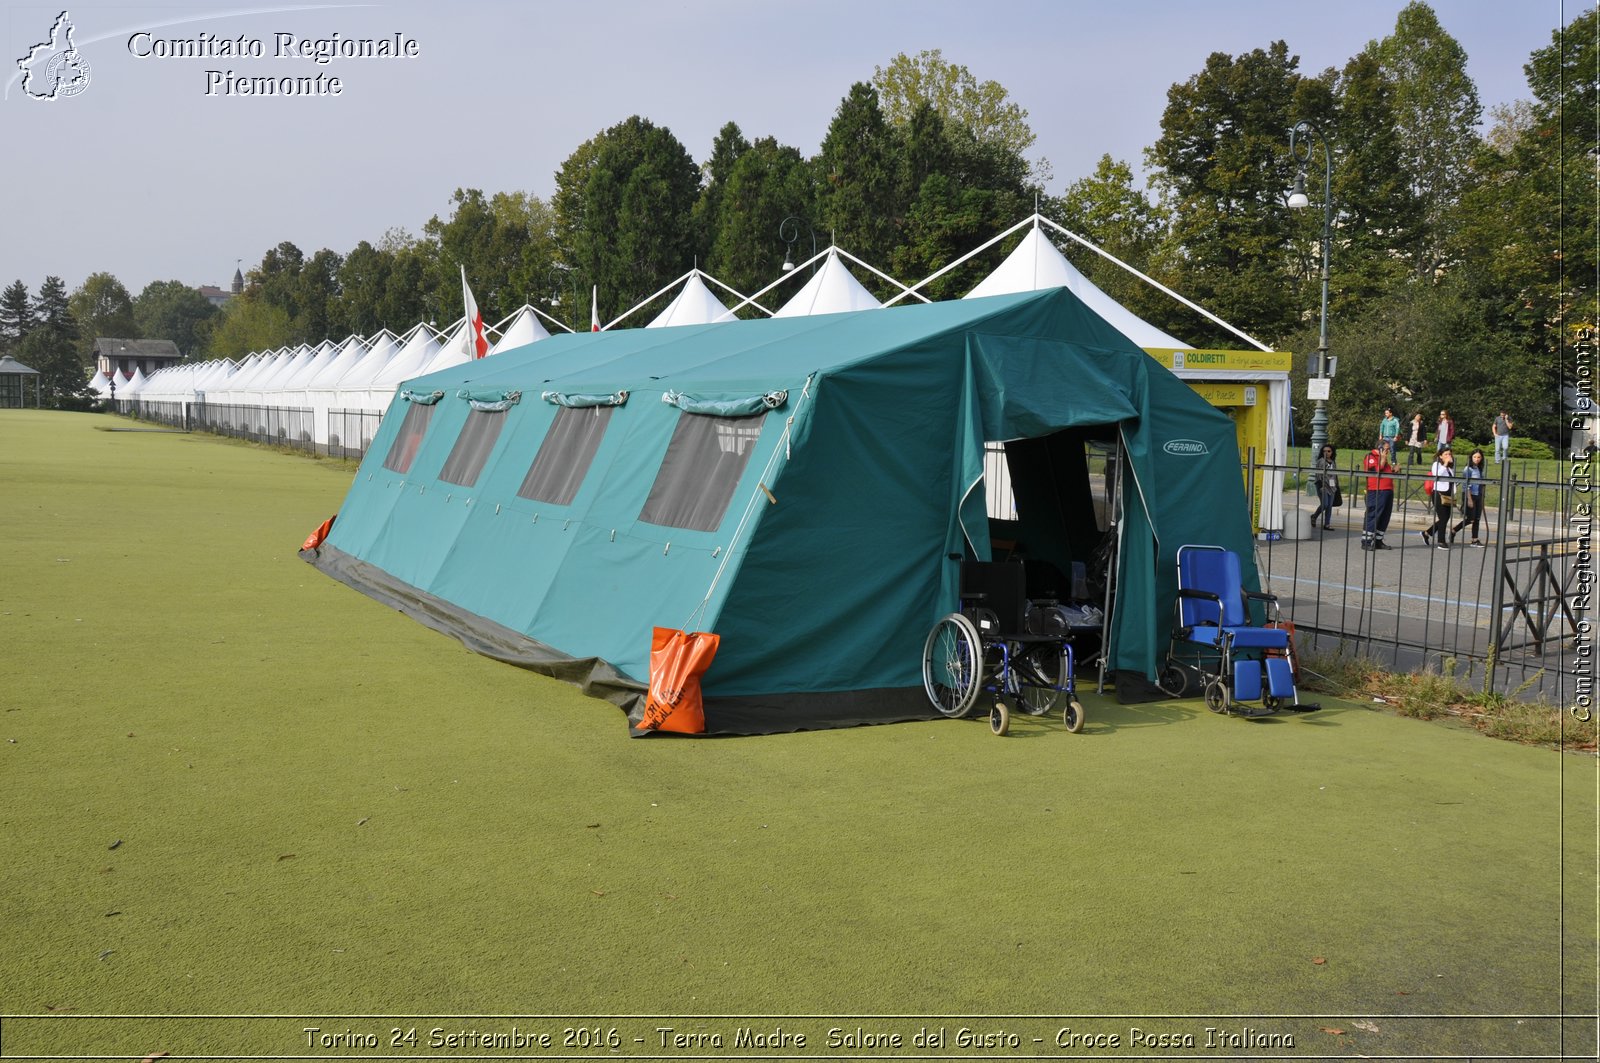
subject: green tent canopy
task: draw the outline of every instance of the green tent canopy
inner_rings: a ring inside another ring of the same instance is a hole
[[[639,716],[654,626],[716,632],[722,644],[703,684],[709,733],[759,733],[937,716],[921,687],[921,646],[932,623],[958,606],[959,559],[991,556],[982,480],[985,442],[1004,440],[1023,541],[1063,567],[1099,544],[1083,442],[1096,437],[1120,442],[1124,490],[1106,641],[1109,667],[1154,678],[1169,633],[1180,544],[1216,543],[1252,557],[1246,501],[1232,422],[1062,288],[1028,293],[832,315],[566,335],[407,381],[388,412],[325,543],[305,555],[326,572],[487,654],[567,679]]]

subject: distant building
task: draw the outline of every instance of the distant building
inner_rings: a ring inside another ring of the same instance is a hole
[[[136,368],[147,377],[157,370],[180,363],[181,356],[176,344],[170,340],[141,340],[97,337],[94,342],[96,368],[109,379],[118,374],[117,380],[132,376]]]
[[[212,305],[220,308],[230,301],[233,297],[242,294],[244,287],[244,278],[241,270],[237,268],[231,284],[231,290],[225,290],[213,285],[201,285],[197,289]]]

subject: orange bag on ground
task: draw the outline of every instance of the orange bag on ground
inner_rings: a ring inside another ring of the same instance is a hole
[[[710,666],[720,642],[720,635],[703,632],[687,633],[680,630],[655,627],[653,631],[648,694],[638,730],[699,734],[705,732],[705,719],[699,678]]]
[[[318,548],[325,540],[330,532],[337,515],[324,521],[324,522],[308,536],[301,548],[303,550],[312,550]]]

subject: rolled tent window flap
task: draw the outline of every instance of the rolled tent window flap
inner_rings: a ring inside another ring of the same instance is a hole
[[[401,392],[400,397],[412,405],[432,406],[438,403],[445,395],[444,391],[422,392],[414,392],[408,389]]]
[[[468,487],[474,486],[504,425],[503,409],[481,409],[476,407],[469,413],[460,433],[439,475],[440,480]]]
[[[520,403],[522,393],[518,391],[508,391],[501,389],[476,391],[469,389],[461,389],[456,392],[457,398],[467,401],[473,410],[484,412],[502,412]]]
[[[720,526],[734,491],[763,428],[765,413],[737,417],[708,415],[686,412],[681,415],[639,519],[646,523],[703,531],[714,531]]]
[[[436,408],[434,404],[414,401],[408,407],[405,417],[384,461],[384,468],[402,474],[408,473]]]
[[[542,401],[559,406],[569,408],[612,407],[624,405],[627,401],[630,393],[626,389],[608,394],[574,394],[552,391],[541,392]]]
[[[586,406],[564,406],[558,411],[518,492],[520,497],[555,505],[570,505],[594,458],[615,406],[598,404]]]
[[[770,410],[781,408],[787,402],[788,392],[784,390],[769,392],[759,395],[717,399],[695,397],[671,389],[663,393],[662,401],[687,413],[706,415],[728,418],[749,417],[763,414]]]

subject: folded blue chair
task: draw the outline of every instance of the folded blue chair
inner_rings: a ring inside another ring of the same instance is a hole
[[[1313,711],[1321,706],[1300,703],[1295,683],[1289,630],[1280,626],[1277,596],[1244,590],[1238,554],[1216,546],[1186,545],[1178,548],[1178,592],[1172,638],[1159,684],[1166,692],[1180,697],[1198,683],[1208,706],[1213,712],[1260,716],[1280,711]],[[1253,626],[1247,607],[1252,600],[1264,603],[1270,626]]]

